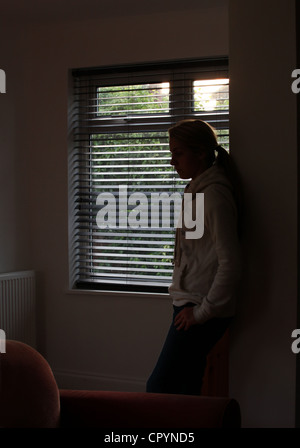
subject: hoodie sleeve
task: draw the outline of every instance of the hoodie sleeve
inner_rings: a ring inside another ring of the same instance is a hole
[[[194,307],[194,317],[198,323],[203,323],[213,317],[220,317],[234,315],[236,289],[238,281],[240,277],[241,267],[240,249],[237,228],[237,212],[233,198],[229,189],[216,185],[205,192],[205,231],[209,232],[213,244],[217,255],[218,264],[216,273],[210,289],[208,293],[204,298],[201,304]]]

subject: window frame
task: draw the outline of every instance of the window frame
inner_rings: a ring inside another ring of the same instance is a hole
[[[80,290],[114,291],[168,293],[168,286],[146,285],[139,285],[124,283],[115,284],[107,282],[79,279],[78,274],[78,247],[80,234],[76,218],[76,202],[78,198],[75,193],[78,183],[74,174],[74,158],[76,158],[75,142],[78,131],[88,141],[91,135],[98,133],[97,129],[107,133],[111,127],[113,120],[115,125],[114,130],[123,130],[127,126],[139,126],[142,131],[144,127],[148,130],[155,129],[164,117],[165,121],[162,127],[166,130],[182,118],[193,118],[201,115],[201,119],[209,122],[218,114],[218,123],[225,122],[218,127],[223,128],[225,123],[229,126],[229,110],[224,115],[224,120],[220,119],[220,114],[212,113],[201,114],[193,110],[193,102],[191,97],[190,109],[186,111],[186,98],[193,96],[193,81],[207,78],[207,74],[216,73],[228,78],[228,57],[165,62],[155,64],[149,63],[131,65],[94,68],[90,69],[74,69],[70,71],[69,140],[69,278],[70,288]],[[140,116],[120,117],[107,119],[97,117],[97,109],[95,105],[95,112],[91,114],[89,126],[85,126],[76,112],[76,95],[74,95],[74,79],[86,80],[87,91],[86,98],[87,102],[91,97],[96,98],[96,91],[100,85],[94,79],[103,79],[101,86],[119,85],[120,79],[128,79],[128,85],[132,82],[130,78],[138,78],[142,79],[141,83],[155,83],[170,82],[170,97],[174,96],[174,92],[180,97],[175,102],[176,108],[172,106],[168,114],[160,113]],[[92,172],[86,180],[91,190],[92,178]],[[189,73],[189,78],[182,80],[182,72]],[[102,122],[98,126],[94,127],[97,122]],[[93,196],[93,191],[89,191],[89,195]],[[88,155],[85,163],[89,164]],[[180,181],[182,186],[187,182]]]

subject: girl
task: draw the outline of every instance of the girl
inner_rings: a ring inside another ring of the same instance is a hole
[[[184,226],[176,231],[173,278],[169,290],[173,303],[173,321],[156,366],[147,383],[147,392],[200,395],[206,364],[207,354],[226,331],[235,313],[235,293],[240,274],[240,257],[238,231],[239,211],[239,191],[235,170],[230,155],[218,144],[215,131],[209,124],[200,120],[183,120],[169,130],[169,139],[171,155],[171,162],[182,179],[191,179],[183,192],[192,194],[194,198],[196,193],[204,193],[204,235],[197,239],[186,239]]]

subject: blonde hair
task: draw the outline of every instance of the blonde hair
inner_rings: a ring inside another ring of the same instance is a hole
[[[220,166],[223,168],[226,175],[231,183],[239,214],[241,213],[241,186],[237,170],[231,156],[226,149],[219,145],[216,130],[211,125],[204,121],[197,119],[185,119],[172,126],[169,130],[169,137],[177,140],[183,143],[185,147],[189,148],[195,152],[204,152],[206,156],[206,162],[208,168],[215,164]]]

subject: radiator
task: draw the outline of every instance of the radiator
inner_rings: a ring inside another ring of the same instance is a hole
[[[32,347],[36,347],[36,294],[35,271],[23,271],[0,274],[0,328],[5,335],[6,339],[11,339],[20,341],[26,343]]]

